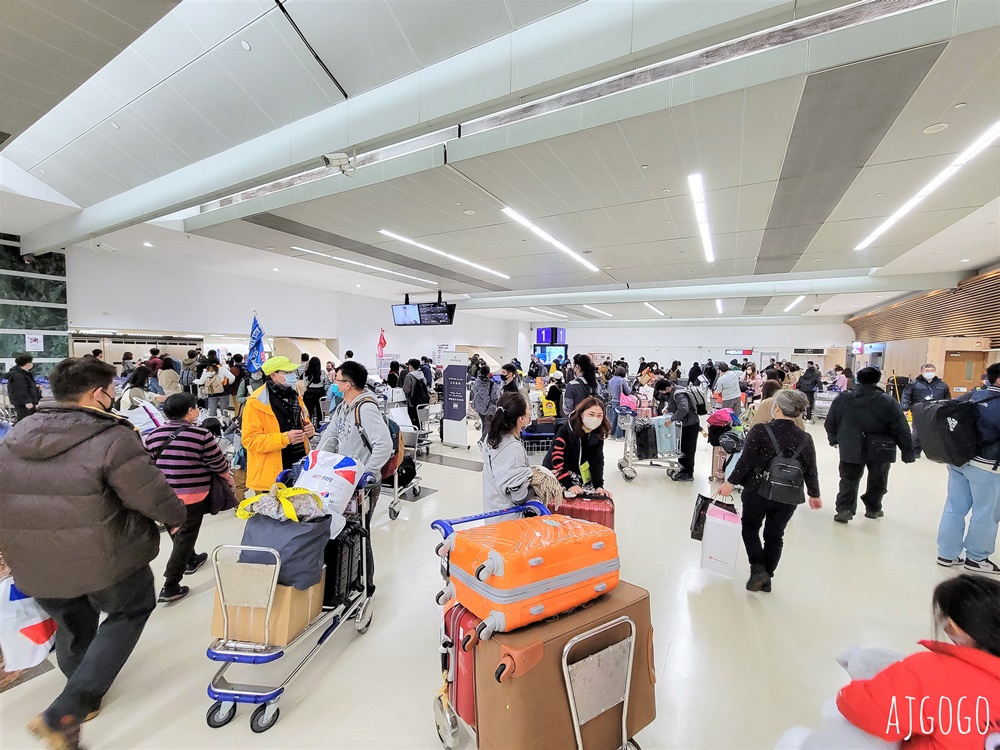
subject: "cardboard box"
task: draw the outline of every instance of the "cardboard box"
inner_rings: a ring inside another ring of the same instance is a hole
[[[629,737],[633,736],[655,719],[655,682],[652,626],[650,616],[649,593],[641,588],[622,581],[614,590],[571,612],[509,633],[498,633],[476,646],[476,702],[480,750],[552,750],[576,747],[572,718],[561,663],[563,648],[572,637],[623,615],[630,617],[636,625],[636,638],[627,723]],[[610,750],[621,747],[621,704],[583,724],[584,747],[590,750]],[[604,649],[628,636],[628,628],[624,624],[580,644],[572,653],[572,663]],[[514,667],[510,678],[499,684],[495,678],[496,667],[512,652],[518,654],[524,668]]]
[[[319,582],[305,591],[282,585],[276,587],[269,625],[269,639],[271,645],[286,646],[302,633],[322,612],[326,571],[324,567]],[[265,608],[238,607],[229,606],[229,639],[265,643],[264,632]],[[225,637],[222,609],[218,590],[216,589],[211,634],[216,639]]]

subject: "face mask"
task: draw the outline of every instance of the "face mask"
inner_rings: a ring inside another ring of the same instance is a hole
[[[932,371],[926,371],[920,374],[925,380],[929,381],[933,380],[936,376],[936,372]]]
[[[331,393],[336,396],[341,396],[342,392],[338,383],[334,382],[331,387]]]
[[[603,418],[599,417],[584,417],[582,421],[585,429],[589,432],[593,431],[599,427],[603,423]]]
[[[292,372],[285,372],[285,385],[290,386],[294,386],[298,379],[297,375],[294,371]]]
[[[113,410],[114,396],[108,396],[107,391],[101,390],[102,395],[109,397],[109,402],[107,406],[105,406],[99,401],[100,404],[103,411],[110,414]]]

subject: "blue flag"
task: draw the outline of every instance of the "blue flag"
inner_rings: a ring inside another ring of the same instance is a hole
[[[264,332],[259,323],[255,314],[253,320],[250,336],[249,344],[248,359],[247,364],[249,372],[253,373],[261,369],[264,355]]]

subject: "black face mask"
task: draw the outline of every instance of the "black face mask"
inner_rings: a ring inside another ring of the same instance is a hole
[[[108,406],[104,406],[103,403],[100,404],[102,409],[105,413],[111,413],[113,410],[114,401],[114,397],[109,397],[109,402]],[[105,390],[102,389],[101,392],[103,395],[108,396]]]

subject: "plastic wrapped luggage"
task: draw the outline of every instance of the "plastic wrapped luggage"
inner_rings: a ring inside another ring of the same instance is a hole
[[[445,641],[442,645],[443,663],[443,671],[446,675],[448,700],[460,718],[474,730],[476,729],[476,713],[475,670],[477,637],[475,631],[480,621],[475,615],[455,601],[443,611]]]
[[[362,526],[356,522],[349,522],[342,532],[334,539],[328,541],[324,550],[324,562],[326,566],[326,576],[323,602],[324,606],[335,606],[346,603],[358,592],[364,589],[365,583],[362,579],[362,555],[363,551],[362,536],[365,532]]]
[[[840,393],[827,390],[815,392],[814,396],[815,400],[813,412],[813,418],[826,418],[829,412],[832,402]]]
[[[620,565],[615,531],[605,526],[560,515],[549,515],[512,520],[459,531],[448,537],[444,544],[450,560],[450,578],[456,599],[484,621],[479,630],[480,637],[486,639],[494,632],[506,632],[561,613],[590,601],[618,586]]]
[[[710,476],[710,481],[723,481],[725,477],[725,468],[726,462],[729,456],[721,447],[713,447],[712,458],[712,466]]]
[[[664,455],[675,454],[679,452],[679,447],[678,426],[673,422],[669,416],[663,416],[652,419],[656,434],[657,449],[660,455]]]
[[[612,529],[614,528],[614,522],[615,508],[613,500],[602,495],[588,493],[574,497],[561,499],[558,509],[553,502],[546,505],[552,512],[578,519],[600,524]]]

